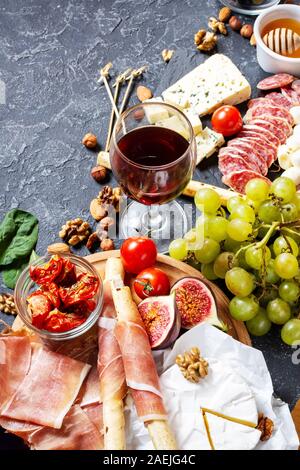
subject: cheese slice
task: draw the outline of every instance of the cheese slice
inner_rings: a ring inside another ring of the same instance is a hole
[[[187,123],[182,122],[179,116],[174,115],[166,119],[156,122],[156,126],[164,127],[172,130],[176,132],[186,139],[187,140],[189,140],[190,136]]]
[[[202,123],[198,115],[192,108],[188,108],[183,111],[186,116],[190,122],[192,126],[195,136],[202,132]]]
[[[228,57],[222,54],[214,54],[202,64],[198,66],[167,89],[162,93],[163,99],[184,108],[189,107],[194,108],[198,115],[202,116],[212,112],[223,104],[235,105],[243,102],[250,98],[251,94],[251,87],[249,83],[239,70]]]
[[[158,98],[152,98],[148,100],[145,101],[148,102],[153,103],[157,103],[159,104],[157,106],[153,104],[149,107],[145,106],[145,111],[146,117],[149,123],[150,124],[154,124],[159,121],[166,119],[168,119],[169,115],[169,113],[165,106],[160,106],[159,103],[163,103],[163,99],[160,97],[156,97]]]
[[[197,150],[197,164],[199,164],[204,158],[208,158],[210,156],[219,148],[226,142],[222,134],[216,132],[207,127],[202,131],[202,132],[195,137]]]
[[[220,450],[225,449],[244,449],[255,448],[260,438],[261,433],[254,428],[258,422],[258,413],[255,399],[249,387],[243,378],[225,364],[213,358],[206,358],[209,364],[208,375],[198,383],[189,382],[184,378],[177,365],[171,367],[161,375],[160,381],[169,418],[170,425],[174,433],[179,446],[182,450],[198,450],[211,449],[203,416],[202,409],[213,410],[218,416],[205,412],[209,425],[212,421],[211,435],[215,448]],[[222,418],[224,416],[243,423],[242,424]]]

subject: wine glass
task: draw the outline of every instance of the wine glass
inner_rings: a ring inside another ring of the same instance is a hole
[[[126,110],[119,118],[114,128],[110,149],[110,159],[112,170],[117,181],[125,194],[136,202],[131,203],[122,211],[120,223],[122,238],[127,238],[131,236],[144,235],[160,240],[160,249],[166,248],[171,237],[181,237],[188,229],[188,215],[180,205],[174,199],[180,195],[192,177],[196,162],[196,146],[193,130],[189,120],[183,113],[172,105],[161,102],[144,102]]]

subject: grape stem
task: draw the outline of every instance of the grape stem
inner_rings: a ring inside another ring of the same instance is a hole
[[[269,240],[273,234],[275,230],[279,227],[280,223],[278,222],[273,222],[267,232],[263,239],[258,242],[251,243],[251,244],[241,247],[235,254],[235,258],[239,258],[238,257],[242,251],[247,249],[250,247],[255,246],[256,249],[262,248],[262,247],[266,246]]]

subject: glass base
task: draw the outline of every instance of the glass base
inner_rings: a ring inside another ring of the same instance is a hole
[[[242,0],[220,0],[224,5],[230,7],[232,10],[241,14],[250,15],[258,15],[267,9],[276,5],[280,3],[280,0],[263,0],[259,1],[259,0],[254,1],[248,0],[240,1]]]
[[[167,204],[159,205],[146,206],[137,202],[131,202],[121,215],[120,226],[120,233],[123,239],[134,236],[147,236],[156,242],[159,252],[168,252],[168,247],[171,241],[175,239],[182,238],[184,234],[188,231],[192,224],[192,213],[188,210],[184,210],[178,202],[174,201]]]

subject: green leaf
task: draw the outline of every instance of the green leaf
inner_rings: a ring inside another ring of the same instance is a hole
[[[36,250],[33,250],[30,256],[29,263],[30,264],[39,259],[41,257],[34,251]]]
[[[25,259],[29,257],[36,244],[38,237],[38,221],[36,217],[28,212],[18,209],[13,209],[12,211],[8,212],[0,225],[0,266],[4,267],[13,263],[17,260]]]
[[[2,275],[3,281],[6,286],[11,289],[14,289],[17,281],[19,277],[23,270],[27,267],[28,263],[28,259],[24,261],[24,259],[21,259],[16,261],[9,266],[5,268]]]

